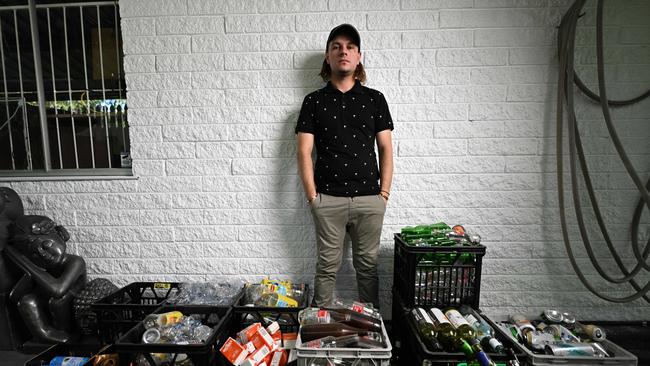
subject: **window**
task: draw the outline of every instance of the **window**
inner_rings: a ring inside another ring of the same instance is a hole
[[[20,4],[0,7],[0,176],[29,175],[130,175],[130,149],[121,35],[117,1],[82,3],[39,2],[36,7],[39,47],[35,47],[31,31],[29,6],[23,1],[13,1]],[[39,103],[38,92],[40,86],[44,99]],[[40,62],[41,77],[37,77],[36,66]]]

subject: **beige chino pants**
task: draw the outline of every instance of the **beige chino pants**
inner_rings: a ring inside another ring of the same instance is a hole
[[[318,259],[315,278],[313,306],[326,306],[331,304],[337,273],[341,265],[344,246],[345,234],[349,233],[352,243],[353,263],[356,273],[359,297],[362,302],[370,302],[379,307],[377,264],[378,260],[380,239],[386,206],[383,198],[379,195],[374,195],[354,197],[341,197],[319,194],[317,198],[310,204],[316,231]]]

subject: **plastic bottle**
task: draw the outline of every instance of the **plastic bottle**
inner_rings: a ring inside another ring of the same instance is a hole
[[[327,336],[325,337],[316,339],[306,342],[305,341],[302,345],[303,347],[314,348],[330,348],[337,347],[340,345],[337,345],[336,340],[337,338],[333,336]]]
[[[381,313],[370,304],[365,304],[360,302],[338,299],[334,300],[332,308],[340,308],[349,309],[354,311],[377,319],[381,319]]]
[[[50,366],[79,366],[84,364],[89,361],[89,358],[85,357],[75,357],[61,356],[57,356],[52,359],[49,363]]]
[[[247,284],[244,291],[244,302],[247,304],[253,304],[259,300],[261,296],[266,293],[271,291],[265,286],[258,284]]]
[[[255,303],[256,306],[273,307],[297,307],[298,305],[297,301],[287,296],[281,295],[275,292],[267,292],[262,295]]]
[[[177,323],[181,321],[184,316],[181,312],[177,311],[168,312],[159,314],[151,314],[146,317],[143,322],[145,329],[148,329],[156,327],[160,327]]]
[[[196,327],[194,327],[191,331],[191,337],[199,343],[205,343],[208,339],[212,333],[212,328],[206,325],[200,325]]]
[[[438,340],[443,346],[446,351],[454,351],[457,347],[457,338],[456,331],[454,327],[441,310],[437,308],[431,308],[429,312],[435,327],[436,335]]]

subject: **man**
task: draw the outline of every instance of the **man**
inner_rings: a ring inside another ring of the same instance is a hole
[[[296,126],[298,167],[307,201],[312,211],[316,232],[318,257],[313,305],[324,306],[331,304],[337,273],[341,264],[346,232],[350,234],[360,300],[379,306],[377,265],[380,239],[386,205],[389,198],[393,172],[392,139],[393,122],[384,96],[378,91],[362,86],[365,81],[365,72],[361,63],[360,35],[351,24],[343,24],[334,28],[327,39],[325,57],[320,75],[327,83],[326,87],[306,95]],[[315,165],[312,159],[312,150],[315,145],[317,154]],[[375,141],[379,157],[379,167],[375,151]]]

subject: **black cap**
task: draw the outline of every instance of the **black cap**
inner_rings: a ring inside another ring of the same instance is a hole
[[[332,29],[328,37],[326,45],[326,50],[327,50],[330,42],[338,36],[345,35],[349,37],[352,43],[356,44],[359,49],[361,43],[360,36],[358,32],[355,27],[350,24],[344,23]]]

